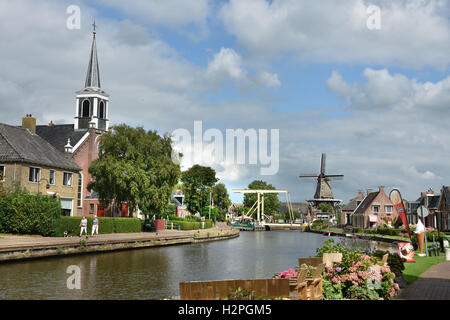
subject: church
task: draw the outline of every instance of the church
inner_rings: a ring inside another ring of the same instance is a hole
[[[107,211],[99,201],[97,193],[88,191],[87,186],[92,179],[88,171],[91,162],[97,159],[100,139],[100,136],[109,129],[109,95],[101,88],[99,66],[97,55],[95,24],[85,84],[83,89],[76,92],[75,115],[73,124],[55,124],[51,122],[47,125],[37,125],[35,129],[36,134],[43,138],[59,151],[63,152],[75,163],[82,168],[78,175],[78,190],[76,209],[73,215],[84,216],[95,215],[100,216],[128,216],[128,211],[125,204],[121,205],[120,208],[115,207]]]

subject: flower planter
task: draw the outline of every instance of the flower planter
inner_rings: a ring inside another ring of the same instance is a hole
[[[165,220],[161,219],[156,219],[158,220],[154,220],[154,223],[156,231],[165,230]]]

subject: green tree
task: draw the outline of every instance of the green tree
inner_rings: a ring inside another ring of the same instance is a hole
[[[194,165],[194,166],[187,170],[181,173],[181,180],[183,184],[183,188],[185,195],[185,201],[187,205],[188,210],[193,214],[197,212],[202,213],[202,208],[207,206],[209,203],[210,192],[211,188],[218,180],[216,177],[216,173],[214,169],[210,167],[206,167],[198,165]]]
[[[94,179],[88,186],[89,191],[93,190],[97,192],[102,203],[109,205],[113,200],[117,203],[126,202],[130,211],[130,217],[137,207],[147,216],[153,214],[160,217],[164,215],[171,199],[173,186],[177,184],[181,173],[179,165],[172,162],[172,142],[169,135],[159,136],[156,131],[147,131],[140,127],[133,128],[124,124],[112,127],[110,131],[101,136],[99,152],[99,158],[93,162],[89,168],[89,172]]]
[[[228,194],[225,184],[221,183],[218,183],[212,187],[212,196],[215,208],[218,208],[218,220],[223,221],[225,220],[226,214],[231,204],[231,201]]]
[[[334,212],[333,206],[327,203],[320,203],[317,208],[320,212],[324,212],[328,213],[333,214]]]
[[[278,198],[278,194],[264,194],[264,208],[265,214],[271,214],[269,215],[279,214],[280,207],[280,203]],[[248,189],[252,189],[253,190],[257,189],[266,190],[275,190],[276,188],[272,185],[264,181],[260,180],[255,180],[248,185]],[[251,194],[249,193],[244,195],[243,203],[244,207],[251,208],[257,200],[257,194]]]

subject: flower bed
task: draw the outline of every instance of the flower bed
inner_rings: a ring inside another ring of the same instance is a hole
[[[321,255],[326,252],[341,252],[343,256],[341,263],[337,263],[332,267],[326,267],[323,276],[323,295],[325,299],[343,299],[376,300],[381,299],[390,300],[399,292],[399,287],[395,281],[395,275],[391,270],[389,266],[382,266],[379,257],[370,256],[358,250],[354,251],[348,250],[343,247],[339,244],[334,245],[334,240],[330,239],[325,243],[324,247],[318,249],[318,254]]]

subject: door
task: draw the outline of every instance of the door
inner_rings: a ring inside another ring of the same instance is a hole
[[[100,204],[98,204],[97,207],[97,217],[103,217],[104,215],[104,206]]]
[[[121,217],[128,217],[128,209],[126,204],[122,204],[121,207]]]

